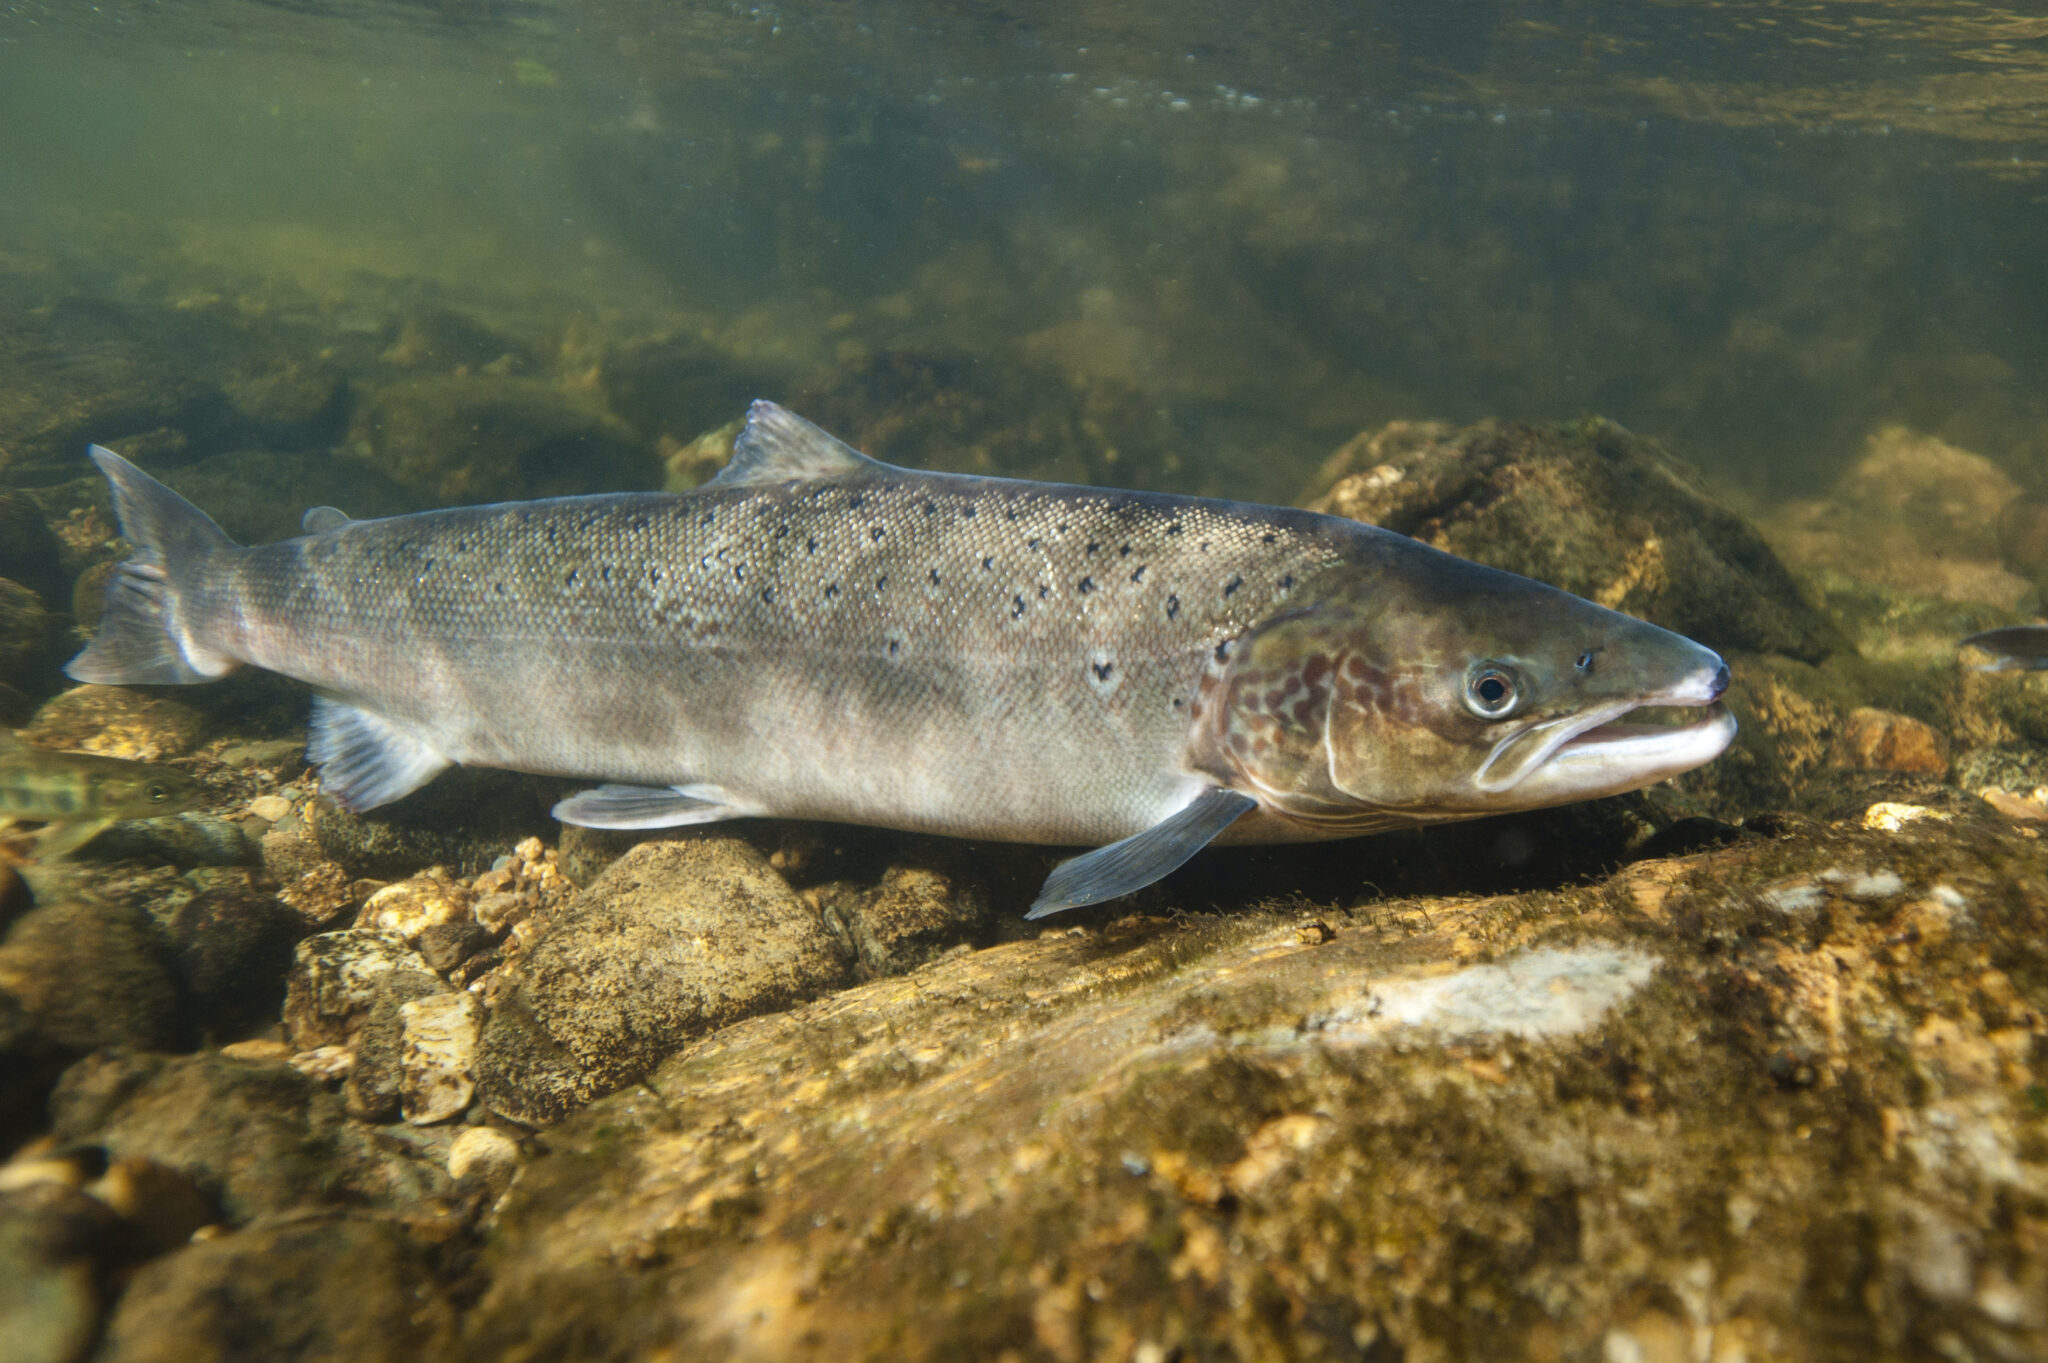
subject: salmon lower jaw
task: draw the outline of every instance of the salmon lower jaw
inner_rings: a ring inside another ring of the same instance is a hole
[[[1662,725],[1616,720],[1593,727],[1565,742],[1525,783],[1561,799],[1579,799],[1640,789],[1701,765],[1719,755],[1733,739],[1738,724],[1726,705],[1716,702],[1705,707],[1702,717],[1685,725]]]

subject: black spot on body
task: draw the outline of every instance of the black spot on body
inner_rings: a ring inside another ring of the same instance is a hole
[[[929,578],[931,585],[936,586],[940,585],[941,581],[941,576],[938,569],[934,568],[929,571]]]
[[[864,494],[854,493],[851,497],[849,503],[850,508],[857,509],[864,505],[865,499]]]
[[[1013,619],[1022,617],[1026,609],[1026,603],[1021,595],[1013,596],[1012,613]]]
[[[1077,585],[1077,589],[1081,594],[1085,594],[1095,591],[1095,586],[1092,577],[1084,577]]]
[[[1091,663],[1092,670],[1099,681],[1107,681],[1114,670],[1114,664],[1106,662],[1101,663]]]
[[[892,639],[888,641],[887,649],[889,656],[894,657],[899,654],[901,645],[899,640]]]
[[[1038,595],[1039,599],[1044,600],[1049,596],[1050,589],[1049,585],[1040,584],[1038,588]]]
[[[1031,550],[1037,550],[1043,541],[1039,538],[1035,537],[1027,540],[1027,548]]]
[[[1183,528],[1180,522],[1173,522],[1168,525],[1166,529],[1166,533],[1172,535],[1178,535],[1182,533]]]
[[[993,564],[992,556],[985,556],[982,560],[982,567],[984,571],[991,571]]]
[[[1131,582],[1136,583],[1141,583],[1147,570],[1148,565],[1141,564],[1138,568],[1133,571],[1130,577]]]
[[[1086,554],[1093,555],[1099,550],[1100,546],[1099,542],[1090,542],[1086,547]]]
[[[1219,664],[1227,662],[1231,646],[1230,641],[1226,640],[1217,645],[1214,654],[1215,661]]]
[[[1223,588],[1223,596],[1227,599],[1236,593],[1243,585],[1244,579],[1240,576],[1233,576],[1232,580]]]
[[[1294,584],[1294,577],[1290,574],[1284,576],[1279,585],[1282,591],[1286,591],[1290,590]]]
[[[707,511],[701,518],[701,525],[706,526],[710,526],[714,524],[715,518],[715,513]]]
[[[877,592],[885,590],[888,579],[888,575],[884,574],[877,578],[875,585]]]
[[[565,586],[576,586],[578,579],[578,571],[571,568],[566,575],[564,581]]]
[[[963,519],[973,519],[977,514],[977,508],[971,506],[963,508],[962,515]]]
[[[1166,614],[1170,620],[1177,619],[1180,609],[1180,603],[1177,594],[1169,594],[1166,605]]]
[[[1276,543],[1276,535],[1269,532],[1262,535],[1261,540],[1263,544],[1270,545]]]
[[[761,599],[765,604],[772,604],[774,599],[773,588],[763,588],[760,593]]]
[[[828,598],[833,598],[837,596],[839,592],[839,587],[837,583],[827,585],[824,595]]]
[[[1119,557],[1127,557],[1131,554],[1132,550],[1130,545],[1127,543],[1121,546],[1119,552]]]
[[[814,537],[807,539],[806,549],[808,553],[815,553],[818,546],[818,542]]]
[[[884,537],[885,533],[884,527],[877,525],[871,528],[871,536],[874,541],[878,542]]]
[[[923,513],[927,516],[935,515],[936,509],[935,505],[932,501],[928,500],[923,503]]]

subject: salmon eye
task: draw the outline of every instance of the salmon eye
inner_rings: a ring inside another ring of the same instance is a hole
[[[170,793],[167,787],[161,784],[153,783],[145,787],[145,795],[152,801],[159,802],[169,798]]]
[[[1468,674],[1465,689],[1465,704],[1475,715],[1488,720],[1503,718],[1515,708],[1519,700],[1519,688],[1514,675],[1501,664],[1486,662],[1475,665]]]

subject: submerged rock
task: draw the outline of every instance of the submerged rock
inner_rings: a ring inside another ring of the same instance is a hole
[[[355,876],[398,880],[439,864],[463,875],[484,871],[507,846],[524,837],[545,818],[550,801],[541,798],[533,778],[510,772],[478,768],[460,768],[446,773],[398,802],[358,816],[322,800],[309,810],[313,836],[322,855]]]
[[[51,1135],[59,1142],[102,1147],[112,1159],[140,1158],[182,1173],[236,1226],[265,1215],[298,1209],[341,1206],[402,1207],[429,1217],[449,1184],[437,1163],[397,1147],[347,1120],[340,1099],[283,1062],[249,1062],[211,1053],[169,1057],[112,1050],[92,1055],[69,1068],[50,1099]]]
[[[349,436],[351,445],[396,483],[446,504],[480,503],[660,486],[663,474],[651,447],[600,406],[542,381],[485,375],[412,379],[369,392],[357,409]]]
[[[149,914],[135,908],[81,900],[33,908],[16,921],[0,941],[0,1011],[15,1019],[0,1047],[0,1067],[15,1071],[37,1069],[51,1057],[69,1058],[106,1045],[163,1048],[175,1045],[184,1035],[186,1018],[170,962]]]
[[[503,1202],[482,1266],[490,1284],[468,1325],[475,1349],[787,1357],[809,1340],[896,1357],[1304,1357],[1870,1357],[1925,1350],[2019,1359],[2048,1350],[2048,1266],[2033,1225],[2048,1209],[2038,1065],[2048,1033],[2048,899],[2016,888],[2048,882],[2043,845],[1980,815],[1863,826],[1855,821],[1634,866],[1597,884],[1477,900],[1384,900],[1359,906],[1067,928],[973,952],[711,1033],[622,1093],[552,1129]]]
[[[415,950],[399,935],[371,930],[354,929],[311,936],[298,944],[288,979],[282,1022],[292,1044],[303,1051],[321,1046],[351,1044],[371,1008],[378,986],[394,974],[405,980],[407,998],[423,996],[445,987]]]
[[[2004,517],[2020,490],[1993,461],[1933,437],[1894,426],[1872,433],[1860,458],[1841,475],[1827,497],[1773,506],[1762,528],[1786,559],[1805,573],[1832,572],[1899,593],[1954,602],[1978,602],[2013,611],[2025,601],[2039,560],[2017,517]],[[2001,545],[2001,518],[2013,528]]]
[[[475,1090],[475,1071],[481,1010],[477,997],[464,990],[426,996],[401,1006],[402,1050],[401,1106],[405,1121],[420,1125],[434,1124],[458,1115],[468,1107]]]
[[[152,761],[189,754],[203,737],[207,725],[199,713],[182,702],[132,689],[88,684],[73,687],[43,704],[23,734],[25,741],[40,747],[81,751],[121,758]]]
[[[304,919],[273,895],[255,888],[244,877],[238,882],[225,879],[202,890],[176,909],[166,927],[173,966],[199,1024],[217,1033],[231,1034],[276,1020],[296,945],[308,932]]]
[[[54,1181],[0,1191],[0,1336],[10,1363],[73,1363],[84,1356],[98,1335],[102,1294],[101,1263],[119,1237],[118,1221],[104,1205],[74,1188]]]
[[[57,671],[59,650],[58,621],[34,590],[17,582],[0,576],[0,684],[26,696],[47,695],[62,680]]]
[[[732,837],[698,837],[636,845],[565,906],[551,925],[497,981],[481,1046],[479,1086],[490,1109],[527,1125],[545,1123],[642,1073],[691,1038],[756,1013],[789,1007],[844,980],[848,966],[814,909],[798,897],[753,846]]]
[[[1305,505],[1398,531],[1476,561],[1526,575],[1695,638],[1709,647],[1784,654],[1816,662],[1844,642],[1835,627],[1813,607],[1756,529],[1707,494],[1694,474],[1660,448],[1608,421],[1591,420],[1553,428],[1490,422],[1461,430],[1434,423],[1398,423],[1357,437],[1327,460]]]
[[[430,1257],[397,1224],[343,1213],[262,1223],[179,1250],[144,1265],[122,1295],[97,1358],[110,1363],[183,1363],[197,1359],[309,1359],[404,1363],[455,1355],[454,1311],[433,1280]]]

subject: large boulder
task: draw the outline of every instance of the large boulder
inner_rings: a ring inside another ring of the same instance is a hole
[[[467,1336],[476,1353],[734,1359],[790,1356],[818,1339],[849,1355],[890,1357],[1583,1358],[1875,1357],[1920,1352],[2022,1359],[2048,1350],[2048,1265],[2035,1232],[2048,1208],[2038,1064],[2048,992],[2044,899],[2013,888],[2048,878],[2044,848],[1987,815],[1889,803],[1835,827],[1805,825],[1553,891],[1478,899],[1412,899],[1055,929],[721,1029],[549,1133],[499,1210]]]
[[[1818,662],[1844,642],[1835,627],[1812,606],[1760,534],[1740,516],[1711,497],[1693,473],[1655,444],[1608,421],[1590,420],[1553,427],[1491,422],[1459,429],[1436,423],[1398,423],[1356,437],[1327,460],[1305,504],[1315,509],[1383,526],[1477,561],[1523,574],[1695,638],[1718,650],[1762,651]]]

